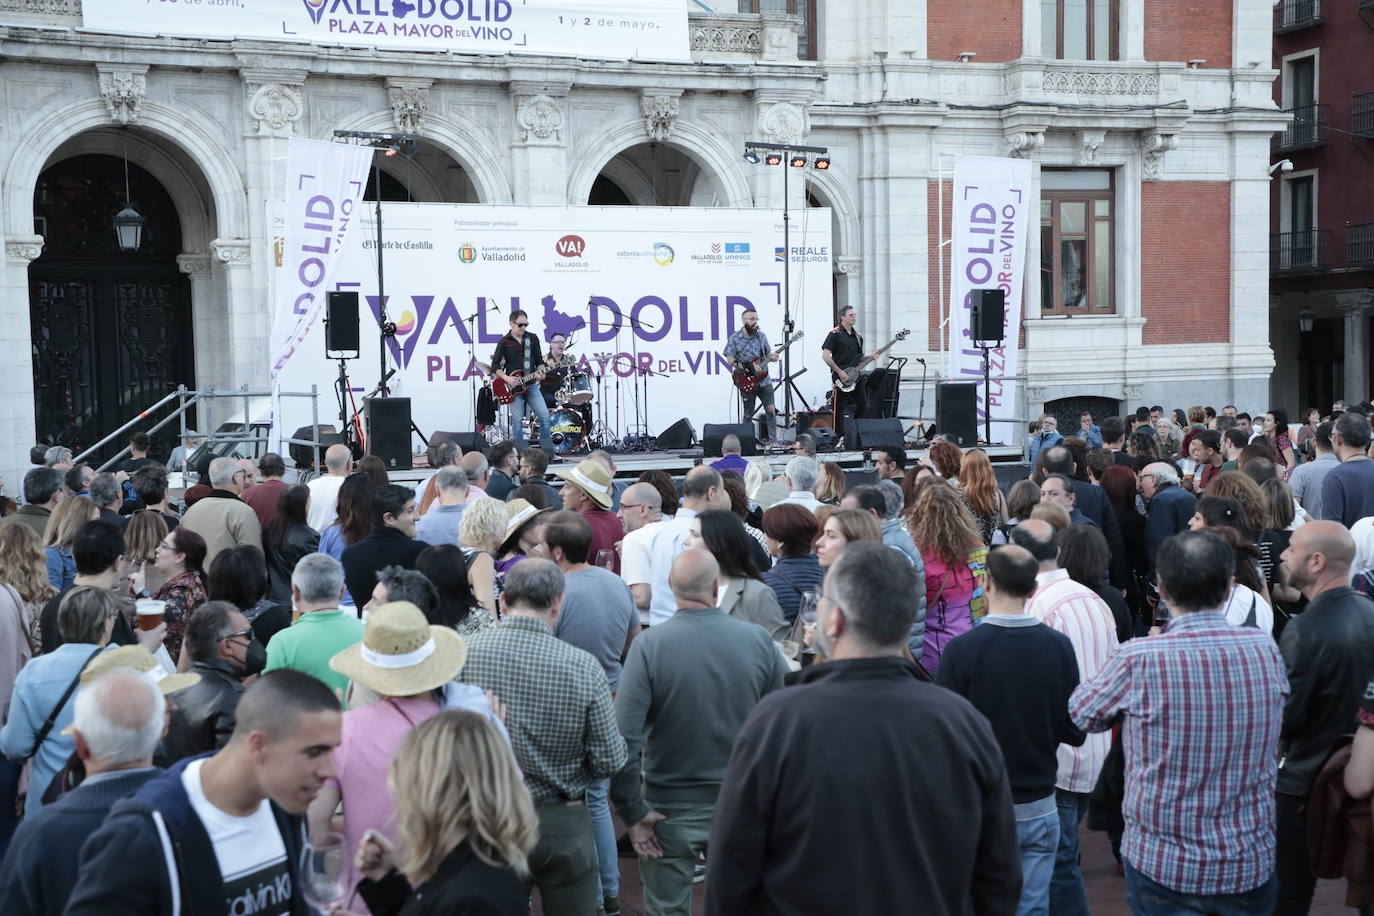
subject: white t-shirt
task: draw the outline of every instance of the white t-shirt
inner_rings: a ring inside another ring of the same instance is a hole
[[[691,520],[697,513],[683,507],[673,519],[656,525],[650,548],[649,582],[651,586],[650,625],[658,625],[668,620],[676,611],[676,601],[669,586],[669,576],[673,562],[681,552],[691,529]]]
[[[1223,609],[1228,622],[1234,626],[1241,626],[1248,617],[1253,605],[1256,624],[1260,630],[1272,634],[1273,630],[1273,610],[1264,598],[1245,586],[1237,583]]]
[[[310,491],[310,504],[308,514],[308,525],[320,534],[337,520],[337,505],[339,490],[346,477],[328,475],[310,480],[307,485]]]
[[[663,521],[650,523],[625,535],[621,543],[621,576],[627,585],[653,585],[652,564],[652,544],[657,531],[664,525]],[[647,611],[640,611],[641,624],[647,624],[651,622]]]
[[[232,913],[251,913],[255,916],[286,916],[290,913],[293,891],[284,842],[268,801],[264,799],[254,813],[247,817],[233,816],[213,805],[205,796],[201,781],[201,770],[204,760],[193,760],[184,770],[181,778],[191,804],[209,836],[215,851],[225,889],[227,912]]]

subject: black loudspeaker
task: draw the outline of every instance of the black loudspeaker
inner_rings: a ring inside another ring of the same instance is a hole
[[[855,450],[886,445],[902,446],[904,441],[904,429],[901,421],[896,418],[851,418],[846,420],[845,429],[845,449]]]
[[[806,434],[811,435],[815,441],[817,452],[832,450],[835,446],[836,440],[835,431],[828,426],[814,426],[807,430]]]
[[[659,434],[656,440],[657,447],[661,449],[689,449],[696,443],[696,437],[694,428],[688,419],[682,418]]]
[[[325,335],[327,353],[342,352],[351,352],[355,358],[358,354],[360,346],[359,327],[359,294],[355,291],[329,291],[326,300]]]
[[[289,438],[320,443],[321,463],[323,463],[323,453],[327,447],[337,441],[343,441],[343,437],[337,433],[334,426],[329,425],[299,427]],[[309,446],[291,443],[288,446],[288,452],[298,470],[314,466],[314,450]]]
[[[757,454],[755,431],[751,423],[719,424],[708,424],[704,426],[702,438],[703,453],[705,457],[720,457],[722,453],[722,442],[725,436],[733,434],[739,437],[742,455],[751,456]]]
[[[942,382],[937,385],[936,408],[936,425],[940,433],[948,437],[961,447],[970,447],[977,444],[978,417],[977,412],[978,395],[976,382]]]
[[[407,470],[412,468],[411,435],[411,403],[409,398],[392,397],[388,398],[374,397],[364,399],[367,453],[381,458],[387,470]]]
[[[977,289],[970,291],[970,332],[972,340],[986,342],[999,342],[1004,339],[1005,299],[1005,290],[998,289]]]
[[[428,453],[430,465],[435,466],[435,450],[437,446],[445,442],[452,442],[457,443],[464,455],[473,451],[478,451],[485,455],[489,454],[489,446],[484,436],[480,433],[468,431],[460,432],[436,431],[429,436]]]

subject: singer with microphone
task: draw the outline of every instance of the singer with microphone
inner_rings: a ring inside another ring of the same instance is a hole
[[[1063,441],[1064,437],[1057,429],[1057,418],[1048,414],[1042,414],[1039,423],[1039,430],[1031,434],[1030,441],[1030,461],[1033,466],[1038,455],[1042,450],[1053,447]]]

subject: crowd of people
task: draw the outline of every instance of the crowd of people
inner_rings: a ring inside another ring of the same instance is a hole
[[[1307,913],[1318,872],[1338,877],[1374,852],[1354,822],[1374,791],[1374,466],[1368,405],[1338,405],[1291,428],[1283,411],[1142,408],[1125,417],[1083,415],[1072,436],[1048,415],[1034,428],[1018,481],[977,450],[938,440],[914,462],[900,443],[873,450],[872,472],[846,473],[801,435],[781,472],[725,436],[722,456],[675,479],[660,470],[625,479],[605,451],[552,466],[544,450],[503,441],[484,453],[438,443],[418,486],[393,482],[380,462],[331,445],[317,477],[291,484],[282,457],[209,460],[197,485],[173,491],[169,470],[187,474],[194,443],[166,463],[149,458],[146,434],[132,436],[130,461],[97,474],[62,447],[35,447],[19,504],[0,517],[0,913],[528,913],[533,892],[546,915],[617,916],[622,857],[637,856],[647,912],[689,915],[702,880],[707,913],[1088,913],[1078,840],[1085,821],[1108,834],[1133,912]],[[1365,871],[1348,874],[1351,906],[1369,907],[1374,889]]]

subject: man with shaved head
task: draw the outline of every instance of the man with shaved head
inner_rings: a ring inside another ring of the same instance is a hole
[[[624,491],[617,513],[625,533],[620,545],[621,555],[621,577],[629,587],[642,624],[647,624],[652,592],[651,549],[653,539],[662,523],[662,496],[653,485],[641,482],[632,484]]]
[[[1316,882],[1309,863],[1304,805],[1314,779],[1336,739],[1354,728],[1355,714],[1374,665],[1374,603],[1354,592],[1350,585],[1355,548],[1352,536],[1336,521],[1312,521],[1296,529],[1280,559],[1288,582],[1310,602],[1302,614],[1293,617],[1282,632],[1280,646],[1292,691],[1284,708],[1277,789],[1278,914],[1307,913]]]
[[[765,694],[781,686],[788,665],[763,627],[724,614],[717,606],[718,563],[707,550],[696,548],[682,551],[672,565],[669,581],[677,610],[665,623],[651,628],[631,643],[615,701],[617,719],[630,755],[626,766],[611,783],[612,796],[638,853],[648,912],[691,916],[694,862],[707,845],[716,800],[735,738],[752,709]]]
[[[327,474],[308,481],[310,492],[308,523],[313,530],[322,532],[336,521],[338,494],[343,482],[352,469],[352,454],[348,445],[337,443],[329,447],[323,456]]]

